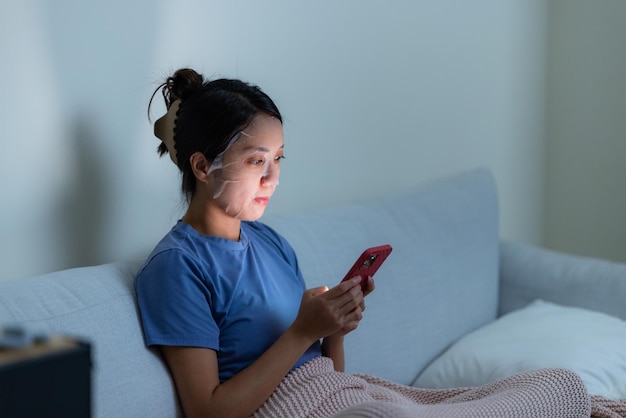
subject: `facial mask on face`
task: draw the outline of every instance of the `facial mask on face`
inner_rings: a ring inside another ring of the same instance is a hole
[[[241,131],[232,138],[225,150],[213,160],[207,174],[213,178],[215,187],[213,197],[229,215],[241,219],[247,216],[244,212],[259,199],[269,198],[278,184],[278,166],[273,155],[263,142],[253,135],[245,131]],[[264,119],[256,120],[245,130],[255,132],[265,123]]]

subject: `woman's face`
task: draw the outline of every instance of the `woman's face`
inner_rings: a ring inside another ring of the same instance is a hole
[[[255,117],[250,125],[232,141],[222,155],[218,156],[209,170],[209,176],[213,190],[213,198],[218,207],[229,216],[242,220],[250,221],[260,219],[278,183],[280,171],[280,161],[283,157],[284,140],[282,125],[279,119],[263,114]]]

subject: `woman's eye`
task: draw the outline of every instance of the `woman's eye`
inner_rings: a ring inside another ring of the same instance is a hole
[[[256,167],[265,165],[267,159],[263,158],[252,158],[246,161],[248,165]],[[283,156],[278,156],[273,159],[275,163],[279,164],[281,159],[282,159],[286,158]]]

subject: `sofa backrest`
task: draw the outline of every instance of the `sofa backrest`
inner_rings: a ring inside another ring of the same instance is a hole
[[[484,169],[436,181],[394,197],[284,215],[268,216],[264,221],[274,227],[290,241],[298,254],[300,266],[309,287],[324,285],[331,287],[340,280],[357,257],[366,247],[389,243],[395,249],[376,275],[376,291],[367,298],[367,309],[360,327],[346,338],[347,371],[373,374],[408,385],[428,363],[461,336],[494,319],[496,315],[498,291],[498,219],[495,187],[491,175]],[[136,306],[133,281],[142,260],[61,271],[37,277],[0,283],[0,326],[19,325],[30,331],[75,336],[93,344],[93,404],[95,417],[170,417],[180,415],[173,384],[162,359],[153,351],[145,348]]]
[[[309,287],[325,285],[331,287],[342,279],[352,264],[365,248],[389,243],[394,250],[375,276],[376,290],[366,299],[366,311],[358,329],[346,337],[346,371],[372,374],[409,385],[425,366],[461,336],[493,320],[497,315],[498,295],[498,206],[494,180],[488,170],[480,169],[433,181],[402,194],[370,201],[264,218],[266,222],[287,238],[297,252],[301,269]]]
[[[142,259],[135,262],[116,263],[67,270],[36,277],[4,282],[0,282],[0,326],[19,326],[34,334],[71,336],[91,344],[92,354],[92,411],[94,417],[172,417],[180,414],[174,387],[166,368],[161,359],[154,351],[145,348],[135,300],[133,281]]]

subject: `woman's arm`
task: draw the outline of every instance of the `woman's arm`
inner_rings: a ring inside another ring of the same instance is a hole
[[[326,337],[323,341],[321,347],[323,357],[324,356],[332,359],[334,366],[334,370],[341,372],[345,371],[344,339],[344,335],[339,333],[334,334],[334,335]]]
[[[335,333],[343,328],[354,329],[361,318],[362,295],[358,282],[346,281],[332,289],[318,288],[305,291],[297,318],[281,337],[253,363],[224,383],[219,383],[217,355],[215,351],[204,348],[162,346],[162,352],[173,377],[183,410],[187,418],[213,416],[248,417],[263,404],[298,360],[313,343],[321,338]]]
[[[239,417],[248,417],[261,406],[300,357],[312,343],[311,338],[306,338],[288,330],[257,361],[222,384],[219,384],[217,355],[214,350],[203,348],[162,346],[162,351],[174,380],[182,407],[187,418],[220,416]]]

